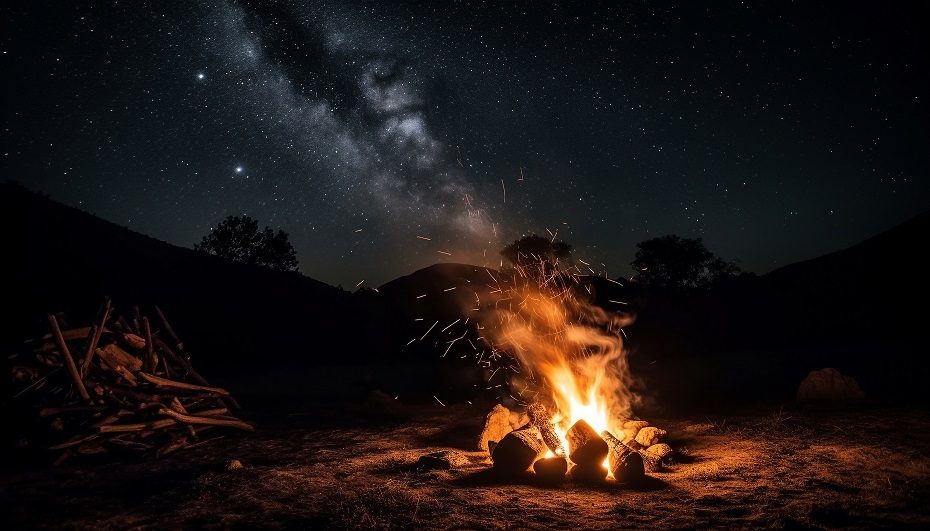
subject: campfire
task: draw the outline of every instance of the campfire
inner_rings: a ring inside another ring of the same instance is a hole
[[[159,456],[208,442],[203,435],[206,430],[228,428],[251,431],[253,426],[232,415],[230,409],[240,407],[227,390],[213,386],[193,368],[185,346],[159,308],[154,307],[160,326],[156,329],[137,307],[123,315],[117,314],[108,299],[92,326],[64,329],[59,316],[49,315],[50,333],[27,344],[28,350],[11,356],[14,385],[20,389],[13,394],[19,411],[31,420],[29,432],[20,434],[20,447],[44,447],[57,453],[56,464],[73,455],[94,455],[118,452],[147,456]]]
[[[656,469],[673,454],[664,430],[632,418],[632,407],[636,401],[623,342],[624,328],[636,320],[624,301],[612,299],[595,305],[596,290],[590,277],[583,274],[577,264],[561,269],[560,264],[534,255],[518,263],[508,276],[493,276],[492,299],[479,305],[478,338],[491,347],[485,366],[493,375],[502,370],[507,371],[510,397],[524,412],[518,413],[498,404],[488,416],[478,446],[489,453],[495,468],[504,474],[517,474],[532,469],[543,483],[560,483],[568,473],[573,480],[584,482],[611,480],[630,484],[641,480],[647,469]],[[621,284],[604,277],[605,282]]]

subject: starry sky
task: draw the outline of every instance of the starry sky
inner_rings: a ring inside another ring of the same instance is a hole
[[[277,2],[253,1],[92,2],[28,2],[3,8],[0,54],[4,83],[1,175],[134,230],[189,248],[228,214],[246,214],[290,233],[303,273],[335,285],[378,284],[438,261],[497,265],[500,247],[527,232],[557,233],[588,263],[605,263],[611,276],[626,275],[638,241],[669,233],[703,238],[712,251],[758,274],[850,245],[930,208],[927,17],[920,6],[806,2],[607,2]]]

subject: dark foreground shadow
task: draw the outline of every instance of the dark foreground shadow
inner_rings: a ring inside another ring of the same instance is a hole
[[[461,486],[490,486],[519,485],[532,486],[540,488],[581,488],[604,492],[629,491],[638,491],[647,492],[667,489],[671,486],[665,481],[656,477],[647,475],[640,481],[635,483],[621,483],[608,479],[601,481],[583,481],[573,480],[569,474],[564,482],[557,484],[541,480],[537,475],[527,471],[519,474],[504,474],[493,468],[489,468],[462,477],[452,481],[453,484]]]

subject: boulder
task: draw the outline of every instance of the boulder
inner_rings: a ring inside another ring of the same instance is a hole
[[[645,448],[664,442],[667,435],[666,431],[659,428],[647,426],[641,429],[636,436],[635,441],[640,445]]]
[[[489,446],[489,441],[499,442],[509,433],[526,425],[530,421],[526,414],[512,411],[500,404],[496,404],[492,409],[487,416],[481,433],[477,442],[478,449],[484,451],[491,453],[492,449]]]
[[[797,400],[802,402],[833,401],[837,402],[863,400],[865,395],[854,378],[847,376],[832,368],[825,368],[818,370],[812,371],[801,383],[797,392]]]
[[[643,452],[647,457],[656,462],[664,462],[672,455],[673,451],[669,445],[665,443],[659,443],[646,448]]]

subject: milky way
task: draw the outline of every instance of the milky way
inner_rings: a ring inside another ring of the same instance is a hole
[[[305,274],[337,285],[377,284],[440,260],[496,265],[500,246],[526,232],[558,232],[587,262],[608,264],[612,275],[626,274],[637,241],[667,233],[703,237],[711,250],[758,272],[841,248],[928,208],[927,100],[929,64],[922,51],[923,9],[904,6],[869,13],[814,5],[674,4],[459,2],[455,3],[202,1],[198,2],[82,2],[4,7],[0,60],[5,76],[2,174],[116,223],[179,245],[190,246],[226,215],[243,213],[290,234]]]

